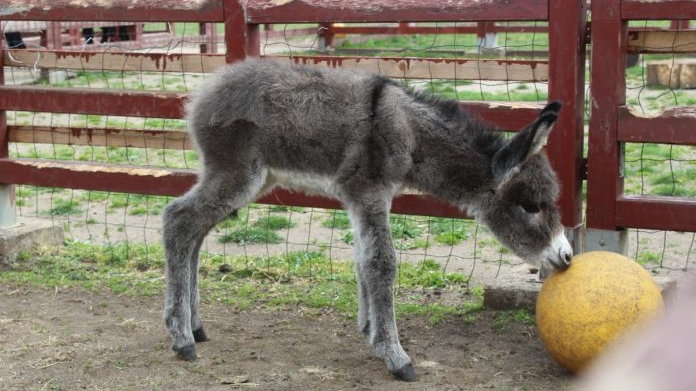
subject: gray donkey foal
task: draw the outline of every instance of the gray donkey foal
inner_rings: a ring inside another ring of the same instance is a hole
[[[568,267],[572,253],[555,206],[558,190],[556,178],[542,150],[561,105],[555,101],[542,110],[538,118],[508,142],[501,138],[493,129],[467,116],[455,101],[443,100],[406,88],[386,78],[368,73],[284,65],[272,61],[248,60],[223,69],[205,82],[188,106],[188,125],[204,163],[199,182],[185,195],[171,203],[164,212],[164,239],[167,261],[167,279],[165,321],[173,339],[173,349],[183,360],[196,360],[195,343],[207,340],[200,318],[197,274],[199,249],[205,236],[216,223],[276,186],[327,195],[341,200],[348,212],[354,232],[359,302],[358,322],[376,355],[385,361],[391,374],[406,381],[416,379],[411,360],[400,344],[395,321],[392,292],[396,266],[388,218],[392,197],[407,188],[435,195],[465,210],[489,226],[498,239],[522,258],[544,270]]]

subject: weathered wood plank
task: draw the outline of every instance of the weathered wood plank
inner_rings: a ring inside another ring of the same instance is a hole
[[[40,68],[106,71],[172,72],[185,73],[204,73],[211,72],[225,64],[224,55],[204,54],[169,54],[165,53],[107,52],[61,51],[28,49],[19,49],[5,51],[5,65],[10,66],[35,66]]]
[[[3,20],[45,20],[78,21],[93,20],[142,22],[146,21],[191,22],[223,22],[223,5],[221,0],[189,0],[185,1],[175,0],[142,1],[134,0],[1,0],[0,5],[0,15]]]
[[[336,0],[317,2],[306,0],[249,0],[246,7],[247,21],[253,23],[289,23],[312,22],[344,22],[445,21],[469,21],[546,20],[548,16],[548,0],[452,0],[445,2],[425,2],[421,0]]]
[[[386,57],[372,58],[368,57],[310,56],[267,56],[277,61],[291,62],[312,66],[325,66],[364,70],[395,78],[418,79],[445,79],[515,81],[548,81],[548,60],[482,60],[433,58],[395,57]]]
[[[696,30],[667,30],[665,31],[629,31],[628,36],[628,51],[634,53],[696,53]]]
[[[0,159],[0,183],[19,184],[46,187],[55,187],[169,196],[181,196],[196,183],[197,174],[194,170],[157,168],[122,165],[85,163],[38,159]],[[432,197],[418,194],[403,194],[394,199],[391,212],[408,214],[466,218],[466,213],[443,201]],[[328,208],[342,208],[341,203],[334,199],[281,189],[277,189],[269,194],[257,200],[257,203]]]
[[[683,20],[696,19],[696,1],[690,0],[623,0],[621,3],[621,18],[624,20]]]
[[[666,110],[655,116],[643,116],[631,110],[625,106],[618,107],[618,140],[625,142],[643,142],[688,145],[696,145],[696,107],[692,106],[679,107]]]
[[[652,229],[672,231],[696,231],[696,199],[692,197],[635,196],[624,196],[618,198],[616,202],[616,223],[617,227]]]
[[[188,150],[192,149],[192,142],[185,131],[174,130],[160,131],[156,130],[134,129],[99,128],[55,127],[31,126],[9,126],[9,142],[40,144],[57,144],[114,147],[147,148],[180,150],[184,149]]]
[[[388,77],[414,79],[456,79],[513,81],[548,81],[548,60],[482,60],[431,58],[337,56],[265,56],[278,62],[291,62],[320,67],[324,66],[363,70],[378,73]],[[135,71],[203,73],[210,72],[226,64],[224,55],[189,54],[81,52],[34,50],[13,50],[6,53],[6,64],[12,66],[35,66],[43,68],[77,69],[82,70]]]
[[[154,92],[123,90],[95,89],[83,90],[79,89],[26,86],[19,87],[9,86],[0,86],[0,109],[45,112],[85,114],[104,114],[143,117],[170,118],[183,118],[184,114],[183,105],[186,94],[177,92]]]

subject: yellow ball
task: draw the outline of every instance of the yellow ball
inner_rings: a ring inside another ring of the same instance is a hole
[[[574,258],[569,268],[565,271],[555,273],[546,280],[539,294],[536,310],[537,328],[545,348],[556,361],[571,372],[577,372],[583,369],[611,343],[633,326],[655,315],[664,306],[660,290],[646,270],[630,259],[615,253],[599,251],[584,253]]]

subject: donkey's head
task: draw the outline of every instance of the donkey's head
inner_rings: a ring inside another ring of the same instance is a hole
[[[558,102],[552,102],[544,108],[535,121],[523,129],[513,138],[495,153],[491,163],[494,187],[477,214],[500,241],[528,263],[540,267],[542,278],[553,269],[564,269],[568,266],[572,256],[572,249],[564,233],[556,203],[560,191],[556,176],[542,150],[557,118],[562,104]]]

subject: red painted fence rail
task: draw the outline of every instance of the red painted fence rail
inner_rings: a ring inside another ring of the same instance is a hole
[[[692,107],[680,107],[667,110],[656,116],[643,116],[629,110],[626,106],[626,55],[629,38],[628,25],[629,20],[652,20],[656,19],[683,20],[696,19],[696,2],[688,0],[592,0],[592,52],[602,54],[592,56],[592,76],[591,85],[592,95],[589,137],[587,200],[587,229],[614,230],[622,228],[638,228],[683,231],[696,231],[696,197],[633,196],[624,194],[624,179],[622,175],[622,156],[624,143],[658,143],[696,146],[696,110]]]

